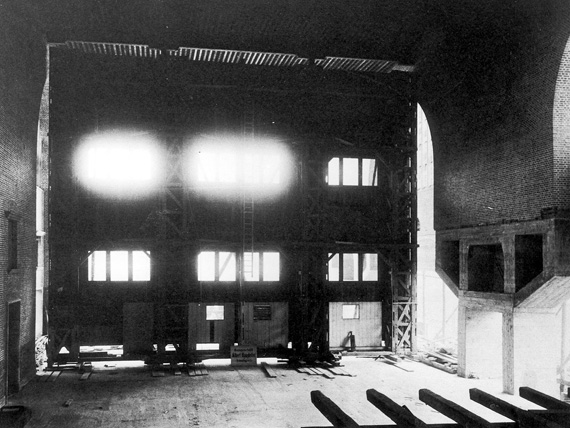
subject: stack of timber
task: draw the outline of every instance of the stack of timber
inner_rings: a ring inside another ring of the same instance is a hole
[[[312,375],[316,375],[324,377],[328,379],[333,379],[337,376],[345,376],[352,377],[357,376],[350,373],[338,364],[319,363],[311,364],[299,364],[301,363],[293,364],[290,363],[289,366],[294,369],[298,372],[303,374]]]
[[[438,352],[435,351],[431,352],[420,352],[410,357],[415,360],[439,369],[447,372],[453,374],[457,374],[457,359],[449,354],[445,354]]]
[[[394,422],[396,427],[409,428],[453,428],[457,427],[476,428],[562,428],[570,426],[570,404],[566,403],[528,387],[520,387],[519,392],[521,397],[544,408],[539,410],[524,410],[478,389],[469,389],[471,400],[511,420],[513,422],[490,422],[467,409],[427,389],[420,389],[418,398],[436,411],[453,420],[457,424],[427,424],[413,414],[406,406],[398,404],[385,395],[373,389],[366,390],[367,400]],[[311,401],[315,406],[334,427],[357,428],[366,427],[359,424],[320,391],[316,390],[311,392]],[[374,425],[373,428],[394,428],[393,424],[388,425]]]

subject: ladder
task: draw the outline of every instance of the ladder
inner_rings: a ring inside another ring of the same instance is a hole
[[[249,172],[244,169],[242,179],[242,243],[243,265],[243,278],[251,278],[253,274],[253,252],[254,230],[254,199],[253,190],[250,183],[247,182],[246,177]],[[254,140],[255,136],[255,131],[254,127],[255,119],[253,102],[250,99],[245,108],[243,120],[243,137],[244,155],[248,152],[248,148]]]

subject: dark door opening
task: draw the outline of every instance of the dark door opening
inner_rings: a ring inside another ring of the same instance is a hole
[[[8,394],[11,394],[19,392],[20,386],[20,314],[21,306],[19,301],[8,304],[8,330],[7,353],[7,386]]]

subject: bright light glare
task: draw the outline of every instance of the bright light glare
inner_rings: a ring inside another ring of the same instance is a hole
[[[275,140],[264,140],[246,144],[241,138],[229,136],[208,136],[193,143],[188,152],[189,178],[195,190],[214,196],[232,194],[242,189],[254,191],[256,195],[267,196],[278,193],[287,188],[292,172],[292,162],[290,154],[284,145]]]
[[[160,156],[157,143],[152,136],[144,132],[132,131],[109,131],[89,135],[83,139],[77,151],[75,164],[76,174],[82,184],[93,191],[111,196],[122,197],[140,196],[149,193],[158,188],[161,170]]]

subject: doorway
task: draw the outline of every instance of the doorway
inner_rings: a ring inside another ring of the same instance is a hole
[[[8,330],[7,353],[7,390],[8,394],[11,394],[19,392],[20,386],[20,329],[21,305],[19,300],[8,304]]]

